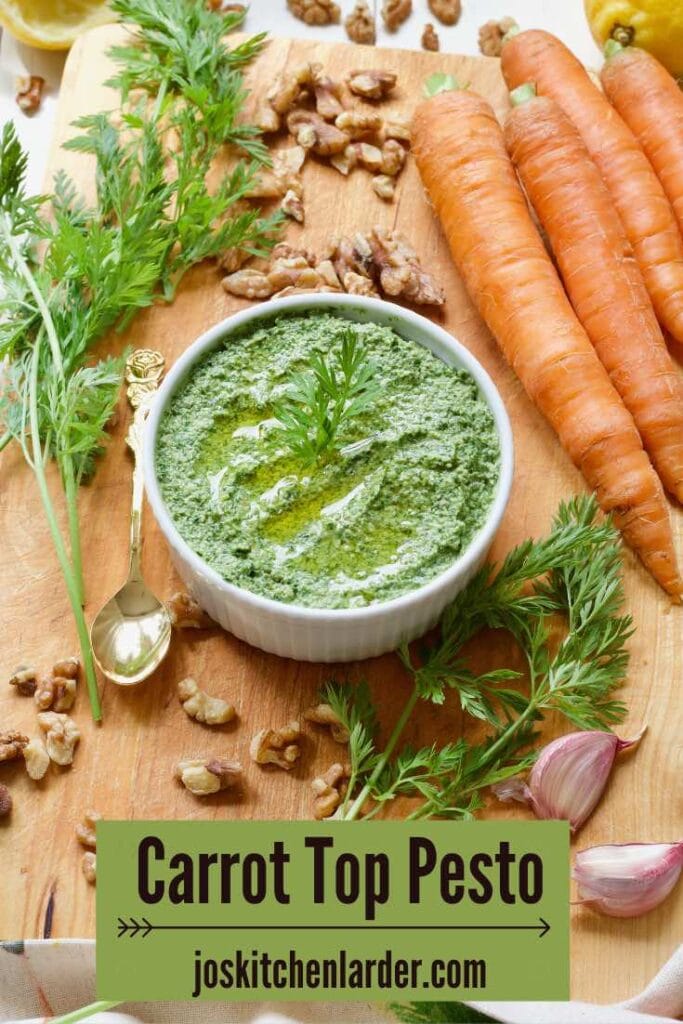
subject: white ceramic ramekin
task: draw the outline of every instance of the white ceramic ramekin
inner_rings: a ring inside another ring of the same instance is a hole
[[[263,650],[300,660],[327,662],[352,661],[379,655],[421,635],[436,623],[442,611],[482,565],[503,515],[509,496],[513,470],[513,440],[509,421],[498,391],[485,370],[465,348],[440,327],[412,311],[375,299],[326,293],[297,296],[266,302],[235,314],[207,331],[183,353],[167,376],[157,394],[148,419],[144,444],[144,474],[148,498],[158,523],[170,547],[173,562],[189,590],[211,617],[232,634]],[[268,599],[228,583],[188,547],[173,523],[160,492],[155,471],[156,438],[161,418],[170,399],[192,367],[234,330],[283,314],[321,309],[356,322],[372,321],[391,327],[400,335],[422,345],[450,365],[466,369],[476,381],[492,413],[500,439],[501,465],[497,489],[486,522],[457,561],[441,574],[418,589],[391,600],[362,608],[328,610],[287,604]]]

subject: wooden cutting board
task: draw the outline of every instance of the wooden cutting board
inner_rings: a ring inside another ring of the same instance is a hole
[[[75,713],[83,736],[73,769],[52,769],[40,784],[29,781],[21,764],[1,766],[0,779],[11,786],[16,810],[0,828],[2,879],[0,886],[0,937],[93,936],[95,893],[82,876],[74,826],[89,807],[109,818],[302,818],[311,816],[310,779],[337,758],[339,750],[320,730],[308,729],[301,763],[291,775],[264,771],[249,763],[246,749],[255,730],[295,718],[309,705],[321,680],[331,677],[369,678],[380,707],[384,731],[393,723],[406,696],[406,680],[395,656],[338,668],[279,660],[218,632],[177,636],[165,665],[145,685],[129,690],[103,685],[104,725],[92,725],[85,692],[81,692]],[[375,224],[402,229],[445,288],[448,298],[442,323],[480,359],[499,387],[514,426],[517,472],[511,502],[492,554],[499,556],[524,537],[546,533],[558,501],[584,489],[582,481],[511,373],[467,297],[411,162],[400,180],[396,201],[388,206],[374,195],[365,172],[343,179],[334,170],[311,163],[305,167],[306,226],[289,225],[287,239],[321,249],[332,233],[349,233]],[[605,799],[581,835],[577,846],[623,841],[672,840],[681,834],[682,617],[627,552],[626,588],[637,631],[631,644],[632,667],[624,696],[631,708],[625,736],[647,721],[650,731],[636,755],[624,758]],[[76,649],[73,624],[33,480],[16,449],[8,449],[0,465],[4,539],[0,551],[2,633],[0,679],[22,661],[44,670]],[[574,913],[572,957],[573,997],[604,1002],[625,998],[645,985],[683,936],[683,890],[662,907],[641,920],[616,921],[579,910]],[[399,90],[387,109],[408,116],[420,96],[422,81],[434,70],[451,72],[487,97],[502,115],[507,95],[496,60],[274,39],[250,73],[254,89],[262,93],[285,63],[320,60],[334,79],[357,67],[382,67],[399,72]],[[123,442],[129,414],[122,402],[120,422],[93,484],[82,491],[80,504],[89,619],[125,576],[131,467]],[[126,337],[112,339],[104,349],[130,344],[163,350],[169,365],[204,330],[245,304],[224,294],[216,268],[206,265],[189,274],[172,308],[160,305],[138,317]],[[107,26],[80,39],[67,61],[51,168],[65,167],[89,193],[93,179],[87,159],[59,149],[75,116],[114,106],[114,97],[101,85],[110,70],[104,53],[120,31]],[[220,794],[201,803],[172,780],[172,769],[181,754],[236,752],[247,766],[245,798],[236,803]],[[240,721],[216,732],[203,729],[184,716],[175,694],[176,681],[188,674],[236,702]],[[473,732],[450,700],[444,710],[423,706],[405,738],[414,743],[442,741]],[[150,514],[145,514],[145,569],[150,585],[166,598],[179,588],[165,545]],[[0,726],[35,733],[35,708],[1,683]],[[488,637],[473,648],[475,666],[510,665],[516,657],[506,637]],[[673,512],[679,555],[683,559],[683,515]],[[486,814],[520,817],[527,811],[492,805]]]

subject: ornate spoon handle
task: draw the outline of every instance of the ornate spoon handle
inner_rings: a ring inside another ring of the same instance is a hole
[[[144,426],[151,404],[152,398],[160,383],[164,371],[165,359],[160,353],[150,349],[139,349],[132,353],[126,362],[125,375],[129,403],[134,410],[134,415],[125,440],[133,453],[134,463],[131,510],[129,579],[141,579],[141,569],[140,562],[142,541],[141,537],[142,509],[144,492],[143,481],[142,453]]]

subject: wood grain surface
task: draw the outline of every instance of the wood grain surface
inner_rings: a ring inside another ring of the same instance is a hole
[[[107,818],[170,818],[194,820],[245,818],[289,819],[311,817],[310,779],[338,757],[339,748],[321,731],[307,727],[301,762],[290,775],[249,764],[247,746],[257,728],[285,723],[309,705],[321,680],[329,677],[368,678],[379,703],[385,733],[399,712],[408,690],[397,659],[391,655],[363,664],[334,667],[295,663],[259,652],[220,631],[176,636],[166,663],[146,684],[129,690],[103,683],[104,725],[92,725],[84,687],[74,713],[83,735],[72,769],[52,768],[42,783],[31,782],[20,763],[0,766],[0,780],[10,786],[16,806],[9,821],[0,825],[0,935],[7,938],[44,936],[47,922],[52,936],[87,937],[94,935],[95,893],[82,876],[74,826],[87,808],[95,808]],[[334,170],[309,162],[305,168],[306,226],[289,225],[287,239],[321,249],[330,236],[378,224],[402,229],[447,290],[444,325],[474,353],[496,381],[513,423],[516,448],[516,472],[511,502],[492,552],[495,558],[526,536],[546,533],[558,502],[583,489],[582,481],[511,373],[465,294],[411,162],[400,181],[396,203],[386,204],[374,195],[364,172],[343,180]],[[577,840],[578,848],[598,843],[676,839],[681,832],[683,618],[628,552],[625,558],[628,607],[637,625],[625,698],[630,708],[626,736],[646,721],[650,729],[638,752],[623,758],[603,802]],[[76,652],[75,632],[34,483],[17,450],[9,448],[0,461],[2,515],[0,681],[21,661],[47,671],[56,659]],[[572,994],[576,998],[606,1002],[625,998],[643,987],[683,936],[683,890],[641,920],[617,921],[576,908],[572,935]],[[501,115],[506,108],[506,92],[495,60],[274,39],[250,73],[255,89],[263,90],[288,61],[319,59],[335,79],[356,67],[385,67],[399,72],[399,89],[388,109],[409,116],[427,75],[436,70],[451,72],[490,99]],[[122,401],[120,420],[93,484],[81,491],[80,508],[84,544],[88,620],[121,582],[126,570],[131,467],[123,440],[129,414]],[[224,294],[217,269],[207,264],[189,274],[172,308],[160,305],[138,317],[126,336],[107,340],[104,351],[128,344],[162,349],[170,364],[204,330],[245,304]],[[90,192],[93,178],[86,158],[60,150],[74,116],[114,106],[114,98],[101,84],[109,71],[104,52],[120,31],[109,27],[90,34],[75,45],[67,64],[51,169],[63,165]],[[172,779],[173,766],[182,754],[237,753],[247,766],[245,794],[237,803],[226,793],[199,802]],[[174,693],[177,680],[190,673],[211,691],[229,696],[239,708],[239,720],[219,730],[208,730],[187,719]],[[415,743],[442,741],[473,732],[450,700],[444,709],[421,707],[405,738]],[[179,588],[165,545],[149,512],[145,514],[144,568],[150,585],[165,598]],[[36,733],[34,704],[0,682],[0,727]],[[505,635],[479,638],[472,651],[476,667],[514,664],[519,658]],[[502,808],[491,801],[486,816],[525,816],[524,808]],[[672,508],[679,555],[683,559],[683,515]],[[558,723],[547,723],[548,738]]]

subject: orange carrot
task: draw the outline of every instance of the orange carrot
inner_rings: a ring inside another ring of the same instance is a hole
[[[532,399],[556,431],[563,446],[596,494],[603,509],[612,513],[619,528],[655,578],[672,596],[683,594],[683,583],[677,569],[667,506],[660,483],[642,446],[638,431],[574,313],[530,215],[504,144],[502,131],[487,101],[469,92],[443,92],[418,105],[413,122],[412,145],[420,175],[444,229],[454,259],[471,296],[511,366]]]
[[[574,125],[554,101],[534,95],[533,87],[521,86],[511,94],[515,105],[505,124],[505,144],[551,246],[573,307],[638,428],[645,447],[666,489],[683,502],[683,379],[674,367],[632,250],[610,196]]]
[[[631,131],[572,53],[555,37],[543,31],[532,30],[519,33],[504,44],[502,55],[502,69],[510,90],[526,82],[534,82],[538,93],[554,99],[577,127],[611,194],[639,264],[656,313],[661,323],[679,343],[683,343],[683,243],[673,211],[656,174]]]
[[[635,135],[651,163],[674,210],[680,227],[683,232],[683,94],[676,81],[656,58],[642,49],[631,47],[623,48],[612,39],[606,46],[607,59],[601,71],[601,79],[608,98]]]

